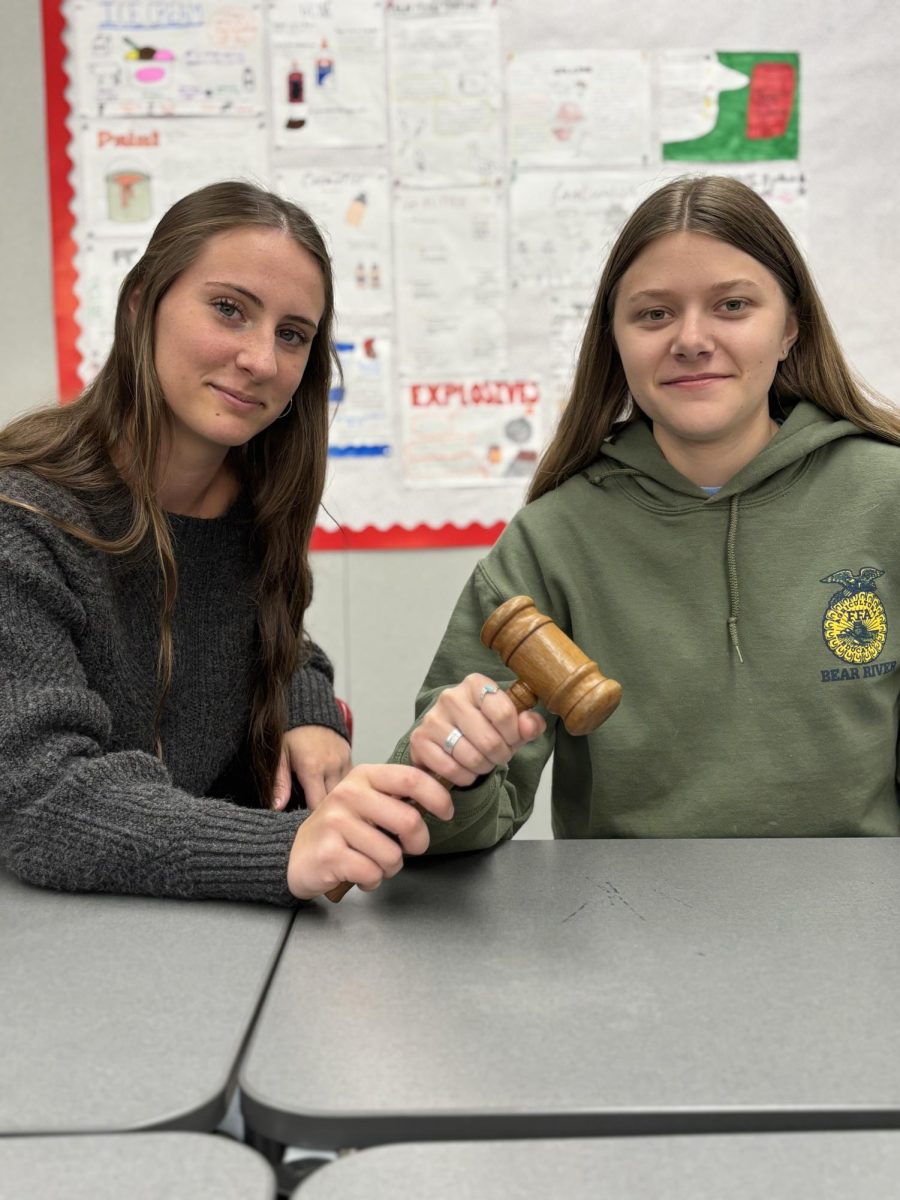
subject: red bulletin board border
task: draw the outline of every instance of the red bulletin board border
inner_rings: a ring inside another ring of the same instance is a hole
[[[53,291],[57,353],[58,398],[63,402],[73,399],[82,389],[78,373],[79,357],[77,346],[78,328],[75,318],[75,246],[72,234],[74,220],[71,209],[73,196],[69,178],[73,165],[68,152],[67,122],[71,111],[66,98],[67,80],[64,67],[65,49],[63,41],[64,23],[59,0],[42,0],[47,150],[52,251]]]
[[[384,530],[369,526],[359,530],[345,529],[331,531],[316,527],[310,546],[311,551],[336,550],[370,550],[403,549],[411,550],[437,547],[491,546],[506,526],[503,521],[489,526],[474,523],[467,526],[456,526],[448,523],[438,528],[422,524],[409,529],[396,525]]]
[[[53,271],[53,300],[55,320],[59,399],[64,403],[78,395],[82,387],[78,371],[80,358],[77,346],[75,244],[72,234],[74,222],[71,205],[73,196],[70,180],[73,163],[70,157],[67,132],[70,109],[66,97],[68,82],[65,70],[64,22],[60,0],[41,0],[43,30],[48,169]],[[383,530],[369,525],[361,529],[315,530],[310,544],[313,551],[382,550],[492,545],[504,527],[504,521],[487,526],[475,523],[463,527],[448,523],[438,527],[421,524],[409,529],[398,524]]]

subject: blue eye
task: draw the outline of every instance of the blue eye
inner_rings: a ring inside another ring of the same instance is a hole
[[[727,312],[733,312],[735,313],[743,311],[747,306],[747,301],[739,298],[731,298],[723,301],[723,306]]]
[[[242,310],[236,302],[227,298],[219,298],[213,302],[213,305],[222,316],[228,319],[242,315]]]
[[[310,340],[306,334],[297,329],[289,327],[285,327],[279,331],[279,336],[291,346],[302,346],[307,344]]]

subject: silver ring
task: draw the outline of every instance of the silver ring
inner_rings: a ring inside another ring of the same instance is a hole
[[[496,694],[499,689],[495,684],[489,683],[482,686],[477,707],[480,709],[482,707],[485,697],[490,694]]]
[[[445,752],[452,757],[455,746],[463,736],[462,731],[455,727],[450,731],[443,744]]]

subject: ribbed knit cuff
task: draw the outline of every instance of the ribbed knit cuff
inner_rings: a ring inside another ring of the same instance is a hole
[[[331,729],[349,740],[348,733],[336,701],[330,680],[322,672],[308,666],[299,669],[292,678],[289,689],[288,702],[288,728],[305,725],[320,725]]]
[[[160,874],[170,877],[157,879],[159,894],[169,895],[188,894],[207,898],[238,899],[287,906],[299,903],[289,890],[287,884],[287,867],[297,830],[309,813],[278,813],[265,810],[246,810],[229,805],[227,811],[217,806],[193,831],[184,848],[184,860],[179,863],[176,856],[168,857],[165,866],[159,864]],[[189,887],[184,886],[184,880],[190,880]]]

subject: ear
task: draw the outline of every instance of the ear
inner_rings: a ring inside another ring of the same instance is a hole
[[[784,334],[782,340],[780,358],[783,361],[787,356],[797,339],[799,334],[799,325],[795,310],[789,309],[786,317]]]

